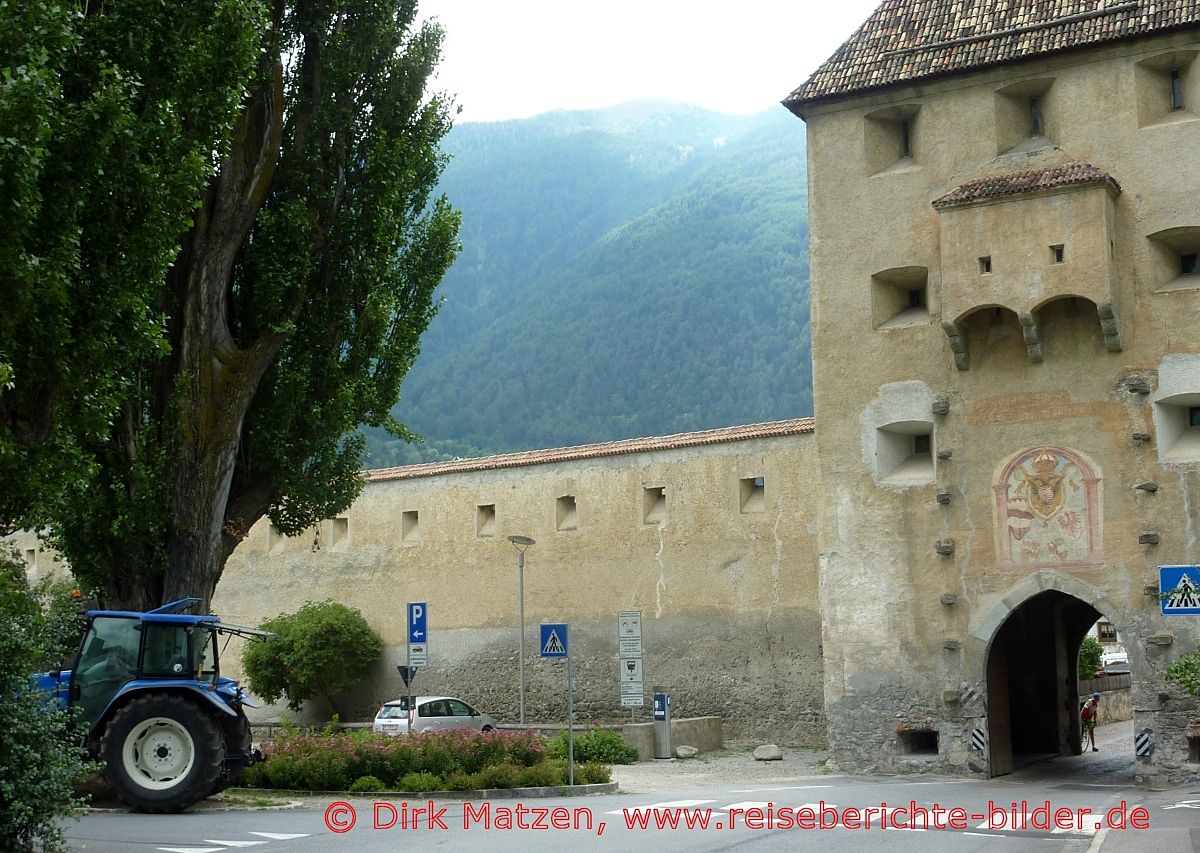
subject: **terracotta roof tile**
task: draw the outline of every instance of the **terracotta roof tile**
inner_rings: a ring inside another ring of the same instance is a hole
[[[938,209],[1001,196],[1032,192],[1064,186],[1109,183],[1115,192],[1120,192],[1119,184],[1111,175],[1090,164],[1078,162],[1072,162],[1063,165],[985,177],[962,184],[950,192],[933,201],[933,206]]]
[[[1007,0],[884,0],[868,20],[803,84],[782,102],[794,111],[808,103],[955,72],[1184,27],[1200,27],[1200,0]]]
[[[564,448],[527,451],[485,457],[419,464],[367,471],[366,478],[373,482],[417,478],[456,473],[503,469],[646,452],[659,451],[814,432],[813,418],[796,419],[722,428],[660,437],[638,438]]]

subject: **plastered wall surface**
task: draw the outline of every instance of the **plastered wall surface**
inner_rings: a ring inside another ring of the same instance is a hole
[[[988,772],[987,753],[970,747],[973,728],[987,736],[987,656],[995,631],[1030,595],[1061,587],[1103,613],[1128,637],[1137,728],[1154,730],[1155,753],[1139,760],[1139,778],[1148,783],[1194,776],[1197,767],[1186,763],[1185,711],[1163,683],[1164,667],[1197,639],[1196,619],[1164,617],[1144,588],[1158,583],[1157,566],[1200,561],[1194,518],[1200,502],[1200,454],[1164,463],[1155,444],[1158,370],[1168,362],[1176,404],[1200,392],[1190,361],[1200,349],[1200,279],[1182,281],[1164,260],[1163,243],[1147,235],[1200,226],[1200,175],[1182,166],[1182,151],[1200,156],[1200,112],[1151,121],[1139,115],[1139,63],[1166,52],[1197,49],[1196,36],[1183,34],[1101,48],[813,106],[807,110],[815,399],[822,500],[815,508],[819,518],[826,707],[831,749],[845,767],[907,769],[918,766]],[[924,482],[880,483],[870,432],[878,426],[874,414],[904,386],[926,388],[943,413],[929,415],[934,471]],[[1013,195],[939,210],[932,203],[969,181],[1074,162],[1085,162],[1112,176],[1120,192],[1105,184]],[[1014,141],[997,92],[1024,80],[1050,80],[1044,137]],[[880,324],[877,273],[912,267],[928,271],[924,311],[897,324]],[[912,117],[913,155],[880,170],[877,133],[868,117],[901,105]],[[900,734],[906,726],[938,731],[937,752],[916,758],[904,752]],[[946,322],[954,323],[967,360],[957,361]],[[829,428],[830,424],[860,424],[865,431]],[[1157,533],[1158,544],[1139,543],[1146,533]]]
[[[416,677],[415,692],[458,694],[508,723],[518,717],[518,556],[507,535],[532,536],[524,571],[526,639],[527,719],[549,721],[565,718],[565,665],[538,658],[538,623],[570,623],[577,719],[629,720],[629,710],[620,707],[617,612],[642,610],[646,706],[637,713],[648,719],[650,687],[661,684],[671,691],[676,716],[720,715],[733,733],[760,733],[795,741],[824,741],[815,515],[814,439],[808,434],[565,463],[372,482],[341,520],[323,522],[317,551],[314,531],[294,540],[280,538],[261,522],[232,556],[214,599],[214,609],[229,621],[251,624],[298,607],[303,601],[330,598],[360,609],[385,642],[386,652],[367,684],[337,702],[344,719],[370,717],[378,703],[404,693],[394,665],[405,663],[406,603],[428,602],[430,666]],[[665,491],[663,520],[647,524],[646,489]],[[575,527],[560,530],[558,499],[575,497]],[[762,478],[762,496],[743,511],[742,481]],[[495,506],[494,529],[479,533],[479,506]],[[417,512],[417,529],[402,537],[403,514]]]

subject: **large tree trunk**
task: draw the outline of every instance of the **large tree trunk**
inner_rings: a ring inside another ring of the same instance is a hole
[[[172,521],[167,544],[169,564],[162,591],[163,601],[195,595],[207,609],[229,552],[226,540],[227,509],[244,420],[259,383],[282,345],[282,336],[270,332],[248,347],[239,347],[229,326],[229,299],[235,259],[267,194],[278,158],[283,118],[282,68],[276,58],[268,57],[264,77],[274,84],[252,95],[234,131],[231,149],[186,238],[172,276],[179,327],[172,330],[173,388],[162,390],[175,396],[174,412],[167,420],[174,425],[171,512]],[[244,522],[247,528],[257,517]]]

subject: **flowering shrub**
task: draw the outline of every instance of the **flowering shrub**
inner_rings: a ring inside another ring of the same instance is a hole
[[[289,730],[266,749],[266,760],[247,769],[244,779],[246,786],[322,791],[345,790],[362,777],[372,777],[384,789],[407,791],[451,790],[565,784],[566,774],[561,762],[551,765],[545,743],[535,733],[477,732],[466,730],[424,733],[409,737],[388,738],[366,732],[305,735]]]

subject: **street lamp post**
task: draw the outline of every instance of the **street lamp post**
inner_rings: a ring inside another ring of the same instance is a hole
[[[524,587],[523,575],[525,562],[525,550],[530,546],[535,544],[535,540],[529,537],[518,535],[512,535],[507,537],[517,550],[518,554],[517,564],[518,568],[520,633],[519,640],[519,721],[521,725],[525,725],[525,678],[524,671],[525,649]]]

